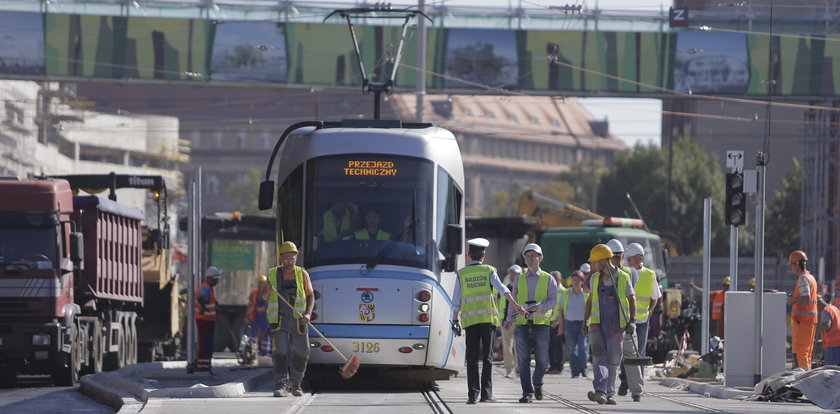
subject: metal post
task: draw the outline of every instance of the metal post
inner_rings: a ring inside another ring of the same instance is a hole
[[[187,327],[186,325],[187,333],[186,342],[187,373],[193,373],[194,369],[193,364],[195,360],[195,329],[193,313],[195,290],[194,276],[196,267],[197,258],[195,255],[195,236],[196,232],[195,223],[195,202],[196,194],[195,181],[191,180],[189,184],[188,212],[189,216],[188,224],[189,242],[188,240],[189,250],[189,276],[187,279],[188,284],[187,295]]]
[[[764,239],[766,180],[766,173],[767,157],[764,152],[759,152],[757,158],[757,172],[758,190],[756,194],[757,199],[756,214],[755,255],[755,271],[756,285],[754,290],[756,294],[755,301],[756,322],[755,327],[756,348],[755,356],[756,360],[755,365],[754,385],[761,381],[762,377],[763,341],[763,314],[764,268],[763,264],[764,256]]]
[[[738,291],[738,239],[739,231],[738,226],[730,226],[730,261],[729,265],[730,285],[730,291]]]
[[[701,347],[700,351],[701,355],[708,352],[709,336],[709,327],[708,323],[710,314],[710,297],[708,293],[710,290],[710,270],[711,254],[710,250],[711,238],[711,198],[704,198],[704,205],[703,238],[703,271],[702,275],[703,279],[703,287],[701,319],[704,323],[701,323]]]
[[[427,33],[425,20],[422,16],[425,12],[425,0],[419,0],[418,6],[421,16],[418,20],[418,34],[417,57],[417,65],[419,69],[416,74],[416,114],[417,122],[424,122],[424,99],[426,92],[426,49]]]

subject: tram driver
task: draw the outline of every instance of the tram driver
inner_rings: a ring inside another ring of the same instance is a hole
[[[352,221],[350,211],[346,202],[340,201],[335,201],[327,211],[323,214],[322,225],[323,238],[324,242],[331,242],[344,239],[353,234],[352,229]]]
[[[359,230],[354,233],[354,238],[357,240],[390,240],[390,233],[381,230],[379,224],[380,224],[381,216],[378,210],[372,208],[366,211],[365,217],[366,227]]]

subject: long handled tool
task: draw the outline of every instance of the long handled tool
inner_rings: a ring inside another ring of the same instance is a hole
[[[648,356],[642,356],[639,351],[637,340],[634,340],[631,336],[630,340],[633,346],[635,353],[633,356],[624,356],[623,359],[624,359],[623,364],[631,366],[652,366],[653,365],[652,357]],[[626,324],[630,323],[628,317],[619,304],[619,312],[623,317]],[[616,278],[611,274],[610,276],[616,289],[618,289]]]
[[[339,370],[339,374],[342,378],[347,379],[351,378],[358,370],[361,363],[361,359],[358,355],[354,354],[349,358],[348,358],[328,339],[316,328],[312,324],[311,322],[307,322],[307,325],[332,347],[345,362],[345,363]],[[289,306],[292,311],[300,317],[302,316],[277,290],[272,284],[271,287],[272,289],[282,302]]]

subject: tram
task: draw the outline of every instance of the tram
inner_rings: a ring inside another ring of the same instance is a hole
[[[433,125],[374,119],[333,122],[312,121],[295,124],[288,128],[277,143],[266,173],[271,172],[274,155],[278,160],[276,193],[272,181],[263,182],[260,189],[260,208],[270,208],[276,195],[277,245],[289,240],[298,245],[301,252],[298,261],[310,274],[315,292],[315,307],[311,322],[345,355],[358,354],[362,359],[362,367],[423,380],[447,379],[462,366],[465,347],[462,337],[454,335],[451,328],[452,294],[457,278],[455,270],[464,265],[464,172],[458,144],[451,132]],[[311,345],[310,368],[336,366],[345,363],[331,347],[310,331]]]

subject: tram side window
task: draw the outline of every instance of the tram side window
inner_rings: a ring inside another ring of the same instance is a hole
[[[293,241],[296,245],[301,246],[301,226],[303,194],[303,168],[301,164],[294,170],[279,187],[278,194],[279,221],[282,241]]]
[[[442,253],[449,251],[449,246],[446,245],[446,228],[448,224],[460,224],[462,193],[456,186],[454,181],[444,169],[439,167],[438,170],[438,185],[437,192],[438,196],[436,209],[438,213],[437,220],[437,230],[436,234],[439,241],[438,250]]]

